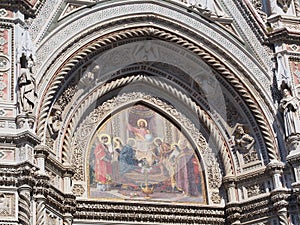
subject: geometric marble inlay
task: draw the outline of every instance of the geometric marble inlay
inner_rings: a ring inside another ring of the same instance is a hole
[[[5,38],[4,37],[0,37],[0,45],[4,45],[6,42]]]
[[[6,10],[2,8],[1,10],[0,8],[0,17],[4,17],[8,14]]]
[[[0,56],[0,71],[5,71],[9,69],[9,61],[6,57],[2,56]]]

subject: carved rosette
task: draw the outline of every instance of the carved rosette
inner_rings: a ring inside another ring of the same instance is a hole
[[[82,186],[84,185],[78,184],[74,184],[72,190],[72,192],[75,196],[80,197],[81,197],[85,191],[84,187]]]
[[[211,191],[218,192],[222,181],[220,168],[215,155],[209,147],[203,136],[190,120],[186,118],[183,114],[177,111],[174,107],[159,99],[141,92],[135,92],[131,93],[124,93],[105,102],[91,112],[87,118],[83,120],[83,121],[75,132],[73,142],[70,149],[74,149],[72,157],[72,164],[75,169],[74,179],[77,181],[84,181],[86,176],[84,168],[86,160],[84,157],[86,154],[90,134],[94,132],[99,123],[104,120],[106,116],[111,114],[115,111],[122,107],[126,107],[130,103],[140,101],[145,102],[158,108],[182,125],[195,142],[195,143],[203,158],[208,179],[207,179],[210,192]]]
[[[256,196],[260,194],[265,193],[265,191],[264,184],[262,183],[258,184],[254,184],[247,187],[246,187],[248,198]]]

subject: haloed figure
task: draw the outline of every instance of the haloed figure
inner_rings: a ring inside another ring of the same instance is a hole
[[[94,150],[95,160],[94,170],[95,172],[95,181],[98,183],[97,186],[100,190],[104,191],[108,189],[111,181],[112,169],[111,161],[112,159],[111,155],[109,151],[109,146],[108,148],[110,137],[106,134],[102,134],[99,138],[99,142]]]

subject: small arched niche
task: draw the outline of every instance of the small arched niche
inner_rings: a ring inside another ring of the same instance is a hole
[[[204,169],[200,151],[186,133],[180,125],[173,122],[168,118],[148,105],[138,102],[121,109],[112,114],[100,123],[94,131],[88,147],[86,169],[88,188],[87,192],[88,198],[100,200],[101,199],[138,200],[180,203],[207,204],[207,198]]]

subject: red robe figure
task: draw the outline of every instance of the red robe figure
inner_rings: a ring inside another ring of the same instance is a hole
[[[107,184],[111,181],[112,169],[111,160],[112,158],[108,148],[109,139],[109,135],[104,134],[100,136],[100,141],[99,143],[94,150],[95,160],[95,168],[94,166],[95,174],[95,181],[101,184]]]

